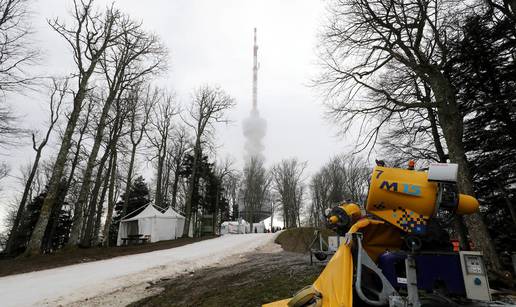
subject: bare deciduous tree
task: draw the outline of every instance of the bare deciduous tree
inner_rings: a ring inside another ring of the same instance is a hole
[[[128,171],[126,179],[126,187],[125,191],[129,191],[131,185],[134,169],[135,159],[138,147],[141,142],[149,124],[150,114],[159,99],[159,90],[157,89],[152,90],[150,86],[145,87],[143,84],[138,84],[133,88],[131,89],[128,95],[130,128],[129,129],[129,136],[131,147]],[[129,199],[129,193],[126,193],[126,197],[124,201],[122,216],[125,216]]]
[[[230,214],[229,218],[232,220],[237,220],[239,216],[239,210],[238,206],[239,202],[238,196],[239,196],[240,185],[242,180],[242,173],[235,171],[232,175],[227,177],[223,184],[225,194],[225,198],[229,201],[230,210]]]
[[[338,155],[325,164],[311,179],[310,188],[311,194],[310,219],[314,226],[319,226],[322,217],[325,209],[330,208],[348,200],[356,203],[360,205],[364,205],[366,200],[369,178],[371,170],[363,159],[354,155]]]
[[[30,40],[31,33],[29,15],[28,9],[30,0],[0,0],[0,92],[4,94],[11,92],[19,91],[33,84],[34,78],[27,73],[26,69],[29,65],[34,64],[38,54]],[[17,126],[17,118],[10,106],[3,98],[0,101],[0,146],[5,147],[20,144],[19,140],[21,136],[25,136],[26,131]],[[3,173],[7,174],[8,168],[5,163],[1,163]]]
[[[111,167],[109,175],[108,201],[108,205],[106,219],[102,233],[102,246],[109,246],[109,231],[111,226],[114,208],[117,197],[116,195],[117,163],[118,158],[116,149],[111,153],[110,161]]]
[[[177,201],[180,184],[181,168],[184,158],[190,149],[190,143],[189,145],[190,138],[184,126],[177,126],[172,135],[172,147],[169,153],[171,159],[171,163],[170,167],[174,174],[172,179],[171,194],[171,208],[178,209]]]
[[[330,20],[322,39],[322,58],[324,62],[325,70],[320,81],[334,97],[340,97],[339,103],[333,105],[332,112],[340,122],[353,123],[358,119],[367,120],[373,116],[381,116],[378,124],[366,133],[369,139],[376,139],[378,130],[382,123],[389,121],[392,116],[414,109],[435,109],[448,150],[450,160],[459,164],[459,183],[462,193],[474,195],[472,179],[466,158],[463,140],[463,113],[458,104],[455,89],[448,74],[450,45],[448,40],[456,35],[454,28],[459,18],[466,8],[454,1],[421,1],[417,0],[405,1],[377,0],[373,1],[359,0],[335,0],[330,8]],[[492,241],[479,214],[472,214],[466,218],[471,237],[483,251],[488,265],[496,272],[500,271],[501,266]],[[407,95],[406,88],[412,84],[405,81],[408,76],[430,87],[434,100],[430,101],[414,99],[414,95]],[[362,90],[382,97],[382,101],[361,99]]]
[[[26,0],[0,0],[0,91],[12,91],[30,85],[34,78],[27,75],[26,69],[29,65],[34,63],[37,58],[38,53],[30,42],[29,37],[31,33],[28,8],[30,1]]]
[[[9,239],[6,246],[7,253],[11,252],[12,243],[16,237],[19,225],[25,211],[25,206],[27,202],[32,185],[37,172],[44,147],[46,146],[57,122],[59,120],[60,110],[63,101],[67,94],[68,86],[68,81],[67,79],[61,82],[55,79],[54,78],[50,93],[50,100],[49,104],[50,114],[49,125],[45,134],[38,144],[35,131],[32,134],[32,147],[36,154],[26,181],[24,190],[22,196],[11,230]]]
[[[101,187],[103,183],[108,182],[108,180],[103,180],[103,177],[110,177],[105,175],[110,173],[112,165],[111,163],[107,169],[104,169],[104,165],[112,155],[113,151],[117,150],[118,139],[120,139],[125,120],[127,117],[127,110],[123,104],[124,99],[117,99],[115,105],[115,111],[113,115],[114,119],[112,121],[111,128],[104,152],[98,164],[95,182],[89,198],[89,204],[87,208],[85,216],[86,220],[85,227],[83,228],[81,246],[91,246],[95,238],[96,234],[94,233],[95,223],[100,223],[100,216],[102,213],[103,199],[108,188],[103,188],[102,196],[100,200],[98,198]]]
[[[196,90],[193,96],[193,101],[188,112],[189,118],[185,122],[193,131],[195,139],[193,149],[193,156],[192,175],[189,182],[185,205],[185,222],[183,236],[189,236],[189,228],[192,211],[192,202],[195,189],[195,184],[198,173],[198,169],[201,161],[202,147],[209,139],[214,132],[214,124],[221,122],[226,122],[225,113],[228,109],[232,108],[235,104],[234,100],[222,90],[219,88],[214,88],[207,86],[203,86]]]
[[[72,139],[83,105],[84,100],[89,90],[90,79],[94,73],[98,63],[105,51],[119,35],[114,29],[116,21],[119,17],[119,13],[111,8],[104,14],[94,13],[92,6],[92,0],[86,2],[74,0],[74,10],[72,14],[74,25],[69,27],[57,19],[49,22],[52,28],[67,41],[72,50],[74,60],[77,67],[78,82],[76,91],[73,100],[73,108],[69,116],[60,147],[49,183],[47,195],[42,206],[40,215],[33,232],[25,254],[31,255],[40,253],[41,244],[47,226],[51,211],[55,204],[58,196],[59,186],[65,170],[68,154],[72,144]]]
[[[213,233],[216,234],[218,229],[218,225],[222,222],[222,213],[220,209],[220,205],[219,202],[222,191],[221,190],[223,187],[226,179],[234,176],[235,170],[233,166],[234,162],[228,156],[220,163],[215,165],[215,175],[218,182],[217,186],[215,202],[212,225],[213,227]]]
[[[156,155],[153,158],[157,159],[156,164],[156,172],[157,170],[156,178],[155,201],[156,206],[163,207],[164,197],[164,173],[168,147],[169,137],[173,127],[172,119],[177,113],[176,107],[173,103],[173,97],[164,93],[161,94],[160,101],[154,109],[154,113],[151,120],[152,131],[149,131],[148,135],[151,145],[157,149]],[[128,202],[128,198],[127,200],[126,205]]]
[[[274,189],[279,194],[283,212],[283,216],[285,227],[297,227],[301,225],[301,209],[304,189],[303,176],[307,163],[298,161],[297,158],[293,158],[283,160],[274,166],[271,170]]]
[[[100,62],[104,76],[107,82],[108,90],[96,132],[93,146],[83,176],[83,182],[74,211],[74,221],[70,238],[68,244],[72,246],[78,244],[81,237],[81,230],[83,222],[82,211],[86,204],[92,180],[91,179],[97,156],[104,133],[109,111],[114,101],[120,99],[127,88],[134,83],[159,72],[163,69],[166,62],[167,52],[157,37],[146,32],[142,27],[141,23],[134,22],[128,17],[120,14],[115,21],[115,27],[119,34],[101,57]]]
[[[243,169],[241,186],[242,204],[243,208],[241,217],[250,223],[256,223],[264,218],[264,211],[267,212],[269,208],[268,208],[267,204],[270,193],[271,174],[266,169],[264,166],[264,160],[260,157],[255,156],[247,159]]]

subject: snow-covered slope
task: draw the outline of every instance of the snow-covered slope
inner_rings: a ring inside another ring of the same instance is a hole
[[[5,307],[10,306],[56,305],[63,304],[112,292],[118,289],[169,276],[222,262],[227,258],[251,251],[273,240],[275,234],[247,234],[245,235],[227,235],[217,238],[175,248],[93,262],[34,272],[9,276],[0,278],[0,305]]]

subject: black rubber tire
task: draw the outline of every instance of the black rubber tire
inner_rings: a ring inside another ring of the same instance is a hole
[[[327,259],[327,254],[319,252],[314,252],[314,254],[315,258],[319,260],[319,261],[323,261]]]

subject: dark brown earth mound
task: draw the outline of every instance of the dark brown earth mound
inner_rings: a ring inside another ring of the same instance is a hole
[[[143,253],[177,247],[207,239],[214,238],[211,236],[199,238],[181,238],[174,240],[138,245],[134,245],[119,247],[113,247],[105,248],[101,247],[95,248],[80,248],[69,250],[63,250],[52,254],[30,257],[21,257],[0,260],[0,277],[8,275],[30,272],[59,267],[68,265],[101,260],[108,259],[120,256]]]
[[[153,287],[164,288],[162,292],[155,296],[143,299],[128,306],[193,306],[197,307],[218,306],[237,306],[242,307],[251,306],[255,307],[270,302],[291,297],[302,288],[313,283],[322,270],[322,266],[310,266],[307,256],[295,253],[281,251],[272,253],[259,252],[254,254],[246,255],[244,261],[230,266],[203,269],[189,275],[179,276],[169,280],[164,280],[153,285]]]
[[[274,243],[280,244],[283,250],[292,252],[301,253],[307,253],[310,249],[310,245],[315,238],[315,234],[317,229],[313,227],[301,227],[299,228],[293,228],[287,229],[281,232],[276,239]],[[324,239],[327,243],[328,235],[335,235],[333,231],[323,228],[321,231]]]

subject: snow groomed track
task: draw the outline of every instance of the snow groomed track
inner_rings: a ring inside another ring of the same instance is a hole
[[[217,264],[232,256],[237,256],[243,253],[250,252],[274,240],[275,234],[247,234],[245,235],[228,235],[175,248],[157,251],[74,265],[34,272],[8,276],[0,278],[0,305],[5,307],[10,306],[33,306],[65,304],[113,292],[120,289],[174,275],[195,270],[199,268]]]

